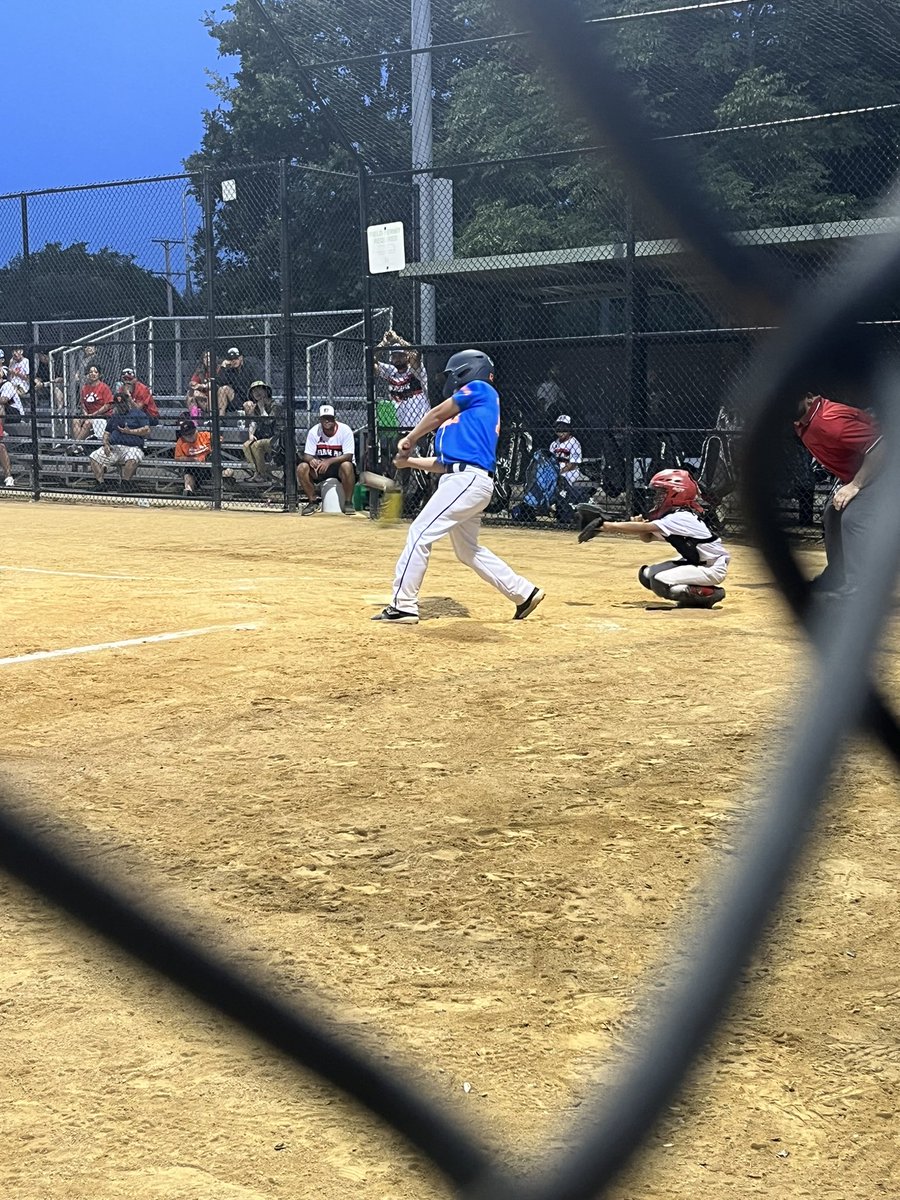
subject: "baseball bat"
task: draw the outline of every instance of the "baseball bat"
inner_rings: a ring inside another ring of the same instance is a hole
[[[401,491],[399,483],[395,480],[372,471],[363,471],[360,475],[360,481],[363,486],[369,489],[376,490],[385,493],[397,492]]]

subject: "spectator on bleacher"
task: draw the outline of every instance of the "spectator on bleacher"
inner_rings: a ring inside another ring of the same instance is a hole
[[[210,351],[203,351],[198,365],[191,376],[185,399],[186,406],[194,420],[201,419],[210,412]]]
[[[270,482],[271,477],[271,459],[277,455],[281,448],[282,406],[272,399],[272,388],[262,380],[252,382],[250,390],[250,399],[244,404],[243,409],[248,428],[248,438],[243,445],[243,453],[248,462],[255,470],[249,482],[254,483]]]
[[[81,390],[81,404],[84,417],[74,419],[74,438],[76,445],[76,451],[81,451],[77,444],[86,439],[91,432],[98,439],[102,439],[106,429],[106,416],[111,413],[113,405],[113,395],[109,387],[102,379],[99,367],[93,364],[88,368],[86,380]]]
[[[130,367],[125,367],[122,372],[121,389],[117,389],[125,392],[133,402],[135,406],[142,409],[150,416],[159,418],[159,411],[150,388],[144,383],[138,380],[134,369]]]
[[[82,386],[86,383],[91,366],[99,366],[96,347],[94,344],[88,344],[83,347],[76,357],[76,370],[75,375],[76,383]]]
[[[191,464],[206,462],[211,453],[211,434],[207,431],[198,430],[196,423],[188,417],[182,417],[176,425],[177,437],[174,454],[175,459],[184,462],[186,467],[183,482],[183,494],[187,496],[195,494],[198,489],[200,473],[191,470]]]
[[[227,350],[226,355],[216,373],[218,406],[220,416],[224,416],[229,411],[239,411],[250,398],[250,389],[254,381],[259,377],[260,371],[245,358],[238,347],[232,347]]]
[[[191,385],[186,398],[187,409],[191,418],[197,421],[203,421],[208,417],[210,410],[209,383],[197,383]]]
[[[8,425],[21,422],[25,414],[25,410],[22,396],[13,379],[2,372],[0,376],[3,380],[0,384],[0,403],[3,407],[5,422]]]
[[[64,401],[61,378],[52,379],[48,352],[39,349],[36,354],[36,360],[34,374],[35,399],[37,403],[52,403],[53,410],[60,413]]]
[[[14,479],[11,472],[11,464],[5,444],[5,438],[4,425],[7,413],[7,406],[6,389],[15,390],[7,381],[0,386],[0,466],[4,479],[4,486],[9,487],[14,486]]]
[[[190,379],[190,388],[200,384],[204,384],[208,386],[211,377],[210,364],[210,352],[207,350],[203,350],[200,361]]]
[[[21,398],[26,396],[30,389],[30,362],[25,356],[23,347],[19,346],[12,348],[8,369],[9,378],[16,388]]]
[[[352,513],[352,496],[355,483],[355,453],[353,433],[349,425],[337,421],[334,408],[324,403],[319,409],[319,423],[308,432],[302,458],[297,467],[297,481],[308,500],[302,510],[303,515],[308,515],[316,511],[322,500],[317,494],[316,487],[328,479],[339,479],[344,497],[344,511]]]
[[[115,398],[112,411],[107,418],[101,446],[90,455],[91,467],[99,489],[105,487],[105,469],[119,464],[123,481],[128,482],[134,477],[137,467],[144,457],[144,444],[158,420],[136,406],[126,394],[122,393]]]

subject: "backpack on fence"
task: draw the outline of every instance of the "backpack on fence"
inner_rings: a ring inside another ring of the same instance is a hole
[[[559,476],[559,468],[555,459],[546,450],[538,449],[534,454],[525,474],[524,492],[521,504],[517,506],[513,516],[519,519],[532,519],[536,516],[549,514],[557,499]]]

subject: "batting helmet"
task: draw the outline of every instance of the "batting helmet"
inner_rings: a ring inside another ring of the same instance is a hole
[[[448,398],[461,387],[474,380],[493,381],[494,363],[485,353],[474,349],[466,349],[453,354],[446,364],[443,391],[444,398]]]
[[[699,488],[687,470],[679,469],[666,469],[655,474],[650,481],[650,487],[652,491],[652,509],[648,514],[648,519],[652,520],[678,508],[689,508],[696,512],[702,512],[702,507],[699,501]]]

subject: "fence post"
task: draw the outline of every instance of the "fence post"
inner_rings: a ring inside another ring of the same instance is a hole
[[[183,375],[182,350],[181,337],[181,321],[177,318],[174,323],[174,356],[175,384],[176,394],[180,395],[184,395],[186,390],[184,386]]]
[[[40,476],[41,469],[36,389],[35,391],[36,347],[33,341],[24,347],[30,367],[29,376],[31,443],[32,493],[35,502],[41,498]],[[21,214],[21,231],[24,292],[25,324],[33,339],[34,331],[28,212],[28,197],[23,192],[20,196]],[[51,406],[52,413],[54,388],[52,378],[50,384]]]
[[[214,509],[222,509],[222,476],[221,437],[216,378],[216,311],[214,289],[215,259],[212,194],[208,168],[204,168],[202,175],[202,196],[204,223],[207,340],[209,348],[209,381],[212,467],[211,472],[212,504]]]
[[[634,351],[635,283],[635,239],[633,198],[630,189],[626,196],[626,232],[625,285],[623,320],[623,329],[625,337],[625,360],[626,394],[624,445],[625,465],[625,492],[626,520],[634,513],[634,444],[633,429],[634,407],[634,381],[635,355]]]
[[[368,183],[364,166],[360,160],[358,167],[359,209],[361,248],[363,323],[364,334],[365,390],[367,419],[366,460],[360,467],[369,468],[373,465],[377,437],[374,368],[374,355],[371,292],[371,277],[369,272],[367,231],[369,223],[369,206]]]
[[[296,447],[296,426],[292,319],[293,305],[293,289],[288,194],[287,159],[281,158],[279,166],[281,285],[283,340],[282,347],[284,379],[283,387],[284,409],[283,455],[284,459],[284,510],[294,513],[297,509]]]

